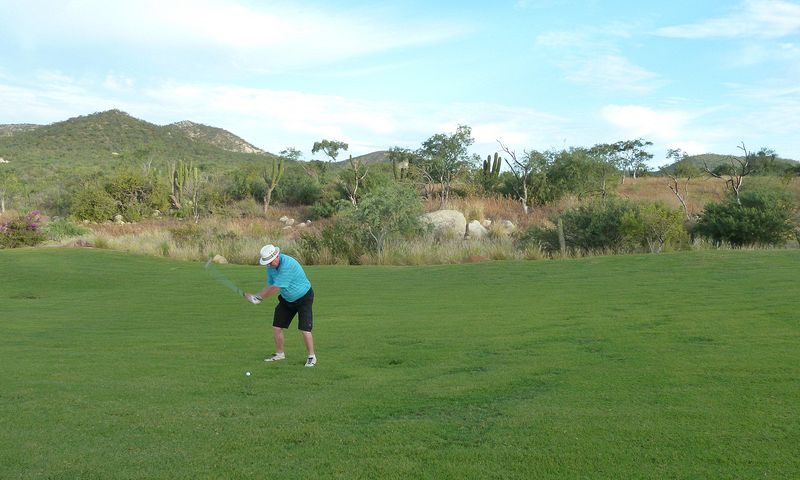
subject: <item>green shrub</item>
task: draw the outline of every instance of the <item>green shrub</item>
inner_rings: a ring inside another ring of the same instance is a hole
[[[176,245],[183,247],[186,246],[199,246],[203,244],[205,240],[205,234],[199,225],[192,222],[186,221],[175,227],[169,229],[171,235]]]
[[[646,248],[652,253],[660,253],[666,246],[687,243],[688,235],[683,225],[683,212],[679,209],[672,209],[661,203],[641,203],[636,210],[630,210],[623,215],[622,228],[633,244],[638,244]]]
[[[612,198],[602,201],[595,201],[567,211],[562,216],[566,244],[568,248],[575,248],[587,251],[606,251],[623,252],[635,249],[637,242],[633,241],[626,231],[623,221],[626,215],[637,215],[637,208],[635,203],[625,200]]]
[[[398,184],[388,184],[375,190],[364,197],[357,207],[347,211],[342,223],[344,227],[350,230],[350,237],[356,239],[365,250],[382,255],[385,246],[388,241],[400,238],[409,238],[423,232],[418,219],[423,209],[422,204],[416,192],[411,188]]]
[[[544,227],[535,225],[528,228],[517,237],[515,245],[520,250],[526,251],[532,249],[538,248],[550,254],[560,251],[560,247],[557,229]]]
[[[276,202],[291,205],[312,205],[320,199],[322,195],[322,188],[317,181],[310,178],[302,172],[292,171],[287,171],[285,176],[276,188],[273,197]]]
[[[351,206],[351,203],[342,199],[334,199],[330,200],[320,200],[310,207],[310,211],[312,216],[315,220],[327,218],[331,218],[347,207]]]
[[[339,222],[325,226],[318,234],[304,233],[299,236],[297,242],[298,253],[305,263],[310,264],[323,263],[324,258],[331,263],[344,263],[354,265],[360,264],[362,256],[366,253],[358,240],[353,235],[349,227],[343,222]]]
[[[137,221],[152,214],[155,210],[164,211],[168,208],[167,193],[167,186],[160,182],[154,174],[147,174],[131,168],[126,167],[118,169],[107,183],[105,188],[109,195],[115,200],[121,214],[129,221]]]
[[[9,221],[0,225],[0,248],[12,248],[34,246],[44,241],[46,237],[41,228],[41,216],[39,211],[34,211],[26,215],[14,217]]]
[[[80,220],[87,220],[97,222],[110,221],[117,211],[117,204],[113,197],[103,189],[95,185],[90,185],[75,194],[72,198],[70,209],[72,216]]]
[[[784,190],[766,189],[751,190],[740,193],[739,203],[732,194],[725,202],[707,204],[695,230],[698,234],[711,240],[716,244],[728,243],[733,246],[758,245],[778,245],[790,238],[794,228],[791,221],[794,205],[793,196]]]
[[[613,198],[597,200],[566,211],[560,216],[563,226],[566,248],[572,252],[615,252],[619,253],[637,250],[640,246],[654,240],[649,238],[655,228],[655,220],[642,218],[638,207],[634,202]],[[516,244],[518,249],[527,250],[536,247],[550,254],[561,251],[557,226],[559,218],[552,218],[553,227],[532,226],[517,237]]]

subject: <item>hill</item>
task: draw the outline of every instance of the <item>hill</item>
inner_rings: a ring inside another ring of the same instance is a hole
[[[41,127],[41,125],[31,124],[6,124],[4,125],[0,125],[0,137],[5,137],[13,135],[17,133],[33,130],[37,128]]]
[[[0,125],[0,131],[7,132],[0,139],[0,155],[17,168],[54,168],[92,166],[101,168],[111,166],[125,160],[167,162],[179,160],[193,162],[197,165],[250,162],[262,159],[264,155],[272,156],[233,134],[224,130],[187,121],[165,126],[159,126],[133,117],[119,110],[109,110],[42,126],[28,125]]]
[[[196,123],[187,120],[178,122],[165,126],[168,130],[182,133],[196,141],[207,143],[218,147],[226,151],[244,153],[267,153],[256,147],[237,136],[223,129]]]
[[[389,162],[388,155],[389,152],[385,150],[381,150],[366,154],[352,157],[353,161],[358,161],[364,164],[385,163]],[[347,166],[349,161],[349,155],[347,152],[343,152],[344,154],[339,156],[342,157],[348,157],[348,158],[334,162],[331,164],[337,167],[343,167]]]
[[[742,161],[744,156],[723,155],[708,153],[705,154],[689,156],[685,159],[689,164],[703,171],[706,166],[712,171],[722,165],[730,165],[731,161]],[[796,160],[777,157],[771,160],[772,166],[781,169],[796,168],[800,163]],[[676,163],[662,167],[669,172],[674,170]],[[753,153],[758,158],[760,157],[754,152]]]

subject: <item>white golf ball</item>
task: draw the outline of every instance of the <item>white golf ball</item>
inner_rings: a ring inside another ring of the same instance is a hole
[[[247,376],[250,376],[251,374],[252,373],[248,371],[244,374]]]

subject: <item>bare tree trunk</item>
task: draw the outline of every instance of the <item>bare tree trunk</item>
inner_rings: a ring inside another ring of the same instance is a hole
[[[677,177],[672,175],[669,175],[672,180],[672,184],[667,184],[670,189],[676,196],[679,200],[685,213],[685,219],[690,220],[691,218],[686,201],[688,197],[688,186],[689,178],[687,178],[686,183],[684,187],[684,194],[681,194],[679,187],[679,183]]]
[[[270,188],[268,188],[263,198],[263,213],[266,215],[271,202],[271,197],[274,187]]]

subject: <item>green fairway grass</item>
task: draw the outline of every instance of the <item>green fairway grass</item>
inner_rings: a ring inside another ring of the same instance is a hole
[[[295,321],[287,335],[287,361],[266,365],[262,359],[273,351],[271,320],[274,298],[252,306],[207,275],[202,265],[88,249],[22,249],[0,251],[0,479],[215,478],[338,479],[729,478],[800,478],[800,254],[796,251],[717,251],[528,262],[504,262],[422,267],[306,267],[315,290],[315,337],[319,365],[304,369],[305,354]],[[224,265],[217,268],[246,291],[257,291],[266,279],[263,267]]]

